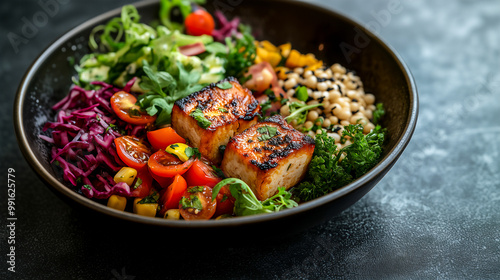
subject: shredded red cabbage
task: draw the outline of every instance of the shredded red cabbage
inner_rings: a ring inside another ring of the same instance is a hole
[[[74,84],[68,95],[51,108],[58,111],[55,122],[47,122],[44,126],[43,131],[50,130],[51,137],[47,135],[38,135],[41,139],[53,145],[51,153],[51,162],[54,162],[62,168],[64,180],[69,182],[74,186],[78,186],[84,195],[90,198],[106,199],[113,194],[130,197],[131,191],[129,186],[125,183],[116,184],[108,172],[115,172],[125,165],[117,154],[114,139],[121,136],[121,132],[127,135],[140,136],[145,130],[144,126],[137,126],[126,123],[117,117],[111,108],[110,99],[113,94],[122,90],[128,93],[137,79],[133,78],[121,89],[102,82],[94,82],[90,83],[97,89],[86,90]]]
[[[215,10],[215,16],[218,21],[219,25],[219,29],[215,29],[212,31],[212,35],[216,41],[222,42],[224,41],[226,37],[230,37],[235,36],[239,39],[242,35],[238,30],[238,26],[240,22],[240,20],[237,16],[230,21],[226,20],[228,19],[223,15],[223,13],[217,10],[216,12]]]

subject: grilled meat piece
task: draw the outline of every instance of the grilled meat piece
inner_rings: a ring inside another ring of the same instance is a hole
[[[305,175],[313,154],[315,143],[311,137],[296,130],[283,119],[283,117],[276,115],[247,129],[242,133],[232,138],[226,146],[221,168],[228,177],[234,177],[239,178],[246,182],[252,189],[259,200],[264,200],[270,197],[276,193],[278,187],[290,188],[302,180]]]
[[[230,138],[256,123],[260,112],[260,107],[257,101],[249,90],[242,87],[235,78],[230,77],[216,83],[212,84],[182,99],[175,102],[172,113],[172,126],[179,135],[189,140],[191,144],[199,149],[201,154],[205,156],[214,163],[219,164],[222,158],[219,147],[227,144]],[[203,128],[195,118],[192,113],[197,109],[201,116],[212,123],[204,124],[208,127]],[[229,83],[232,87],[225,89],[223,85]]]

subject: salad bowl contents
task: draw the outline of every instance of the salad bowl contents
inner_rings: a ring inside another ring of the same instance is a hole
[[[187,1],[162,0],[158,2],[123,6],[117,16],[107,16],[72,31],[90,48],[86,53],[58,54],[76,62],[71,67],[69,92],[63,94],[64,86],[57,86],[59,99],[55,96],[44,103],[51,106],[37,122],[39,129],[33,129],[28,141],[35,141],[45,155],[34,155],[26,137],[26,91],[41,91],[34,80],[47,73],[36,72],[37,63],[28,73],[18,95],[16,128],[24,154],[41,178],[66,196],[99,212],[133,221],[166,226],[181,223],[204,227],[225,227],[277,221],[276,226],[296,217],[303,219],[306,213],[321,212],[318,221],[340,211],[361,197],[384,175],[400,155],[412,134],[416,120],[416,94],[411,78],[397,56],[379,40],[366,48],[367,58],[355,58],[352,68],[341,66],[344,59],[334,60],[337,55],[295,47],[296,38],[274,40],[249,18],[242,15],[226,17],[220,10]],[[378,82],[369,62],[387,64],[398,86],[391,90],[393,97],[386,92],[391,86],[375,86]],[[271,5],[290,5],[291,14],[303,8],[322,11],[306,4],[272,1]],[[341,25],[357,25],[343,17],[330,15]],[[49,48],[39,62],[52,59],[54,50]],[[250,13],[257,11],[254,3],[247,6]],[[56,42],[57,48],[66,43],[67,37]],[[151,19],[144,20],[142,11]]]

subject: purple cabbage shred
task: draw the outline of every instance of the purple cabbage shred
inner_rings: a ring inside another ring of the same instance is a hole
[[[118,118],[111,108],[110,99],[113,94],[122,90],[129,93],[137,78],[133,78],[121,89],[103,82],[94,82],[90,83],[97,89],[87,90],[76,85],[72,87],[68,95],[51,108],[58,111],[55,122],[47,122],[42,129],[46,135],[39,135],[40,138],[53,146],[51,152],[51,162],[59,165],[63,173],[63,179],[72,185],[80,188],[81,192],[89,198],[105,199],[114,194],[130,197],[131,189],[126,183],[115,183],[110,173],[114,173],[126,165],[120,160],[113,140],[122,135],[128,135],[141,136],[145,131],[145,126],[131,125]]]

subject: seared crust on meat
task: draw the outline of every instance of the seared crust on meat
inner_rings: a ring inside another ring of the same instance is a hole
[[[283,119],[283,117],[276,115],[247,129],[242,133],[232,138],[227,145],[222,163],[221,168],[228,177],[234,177],[239,178],[246,182],[252,188],[258,199],[264,200],[275,194],[278,187],[284,187],[288,189],[298,183],[304,177],[313,154],[315,143],[311,137],[296,130]],[[276,134],[269,135],[268,130],[275,131],[268,128],[276,128]]]
[[[260,113],[260,107],[258,102],[249,90],[242,87],[235,78],[230,77],[216,83],[211,84],[203,89],[175,102],[172,113],[172,126],[179,135],[189,140],[193,146],[199,148],[200,152],[214,163],[220,163],[222,158],[219,152],[220,145],[226,145],[230,138],[256,123]],[[200,109],[203,113],[204,117],[210,121],[211,125],[204,129],[199,126],[197,121],[189,115],[196,109]],[[217,86],[225,82],[228,82],[233,86],[228,89],[222,89]]]

